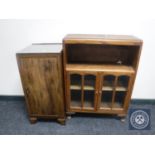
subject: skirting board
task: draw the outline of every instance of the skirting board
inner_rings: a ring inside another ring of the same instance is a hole
[[[25,101],[25,100],[24,96],[20,96],[16,95],[15,96],[5,95],[0,95],[0,101]],[[146,104],[155,104],[155,99],[131,99],[132,104],[139,104],[137,103],[143,104],[141,103]]]

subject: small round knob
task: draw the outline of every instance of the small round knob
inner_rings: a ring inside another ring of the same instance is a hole
[[[123,63],[121,62],[123,61],[119,60],[118,59],[117,64],[121,64],[120,65]]]

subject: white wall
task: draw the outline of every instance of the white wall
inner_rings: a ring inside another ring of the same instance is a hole
[[[70,20],[71,19],[66,20],[60,19],[62,20],[0,20],[0,95],[23,95],[20,79],[17,66],[15,54],[20,50],[26,46],[32,43],[41,42],[62,42],[62,38],[69,33],[83,33],[106,34],[125,34],[138,36],[140,38],[144,40],[144,45],[142,51],[138,73],[135,85],[133,94],[132,98],[138,98],[151,99],[155,98],[155,36],[155,20],[133,20],[129,19],[125,21],[123,20],[110,20],[106,19],[102,20],[95,20],[95,17],[94,20]]]

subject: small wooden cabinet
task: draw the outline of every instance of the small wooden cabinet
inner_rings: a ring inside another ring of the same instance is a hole
[[[116,114],[123,117],[126,115],[130,101],[132,91],[136,75],[141,50],[142,42],[141,40],[135,37],[129,36],[100,35],[67,35],[63,41],[64,46],[63,53],[63,60],[65,88],[65,96],[67,113],[71,114],[75,112],[94,113],[109,114]]]
[[[30,119],[31,123],[32,123],[36,122],[38,118],[50,119],[53,118],[55,119],[62,124],[65,124],[65,120],[64,99],[63,90],[62,59],[61,54],[62,48],[61,44],[34,44],[29,47],[18,53],[17,54],[18,65],[21,77],[24,92]]]

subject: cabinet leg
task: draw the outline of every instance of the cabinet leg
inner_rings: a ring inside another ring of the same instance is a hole
[[[61,125],[65,125],[66,123],[66,122],[65,118],[59,118],[57,119],[58,123],[60,123]]]
[[[67,118],[69,121],[71,119],[71,115],[68,115]]]
[[[120,117],[120,121],[124,123],[126,120],[126,115],[124,114],[119,114],[118,117]]]
[[[37,122],[37,117],[30,117],[29,119],[31,124],[33,124]]]

